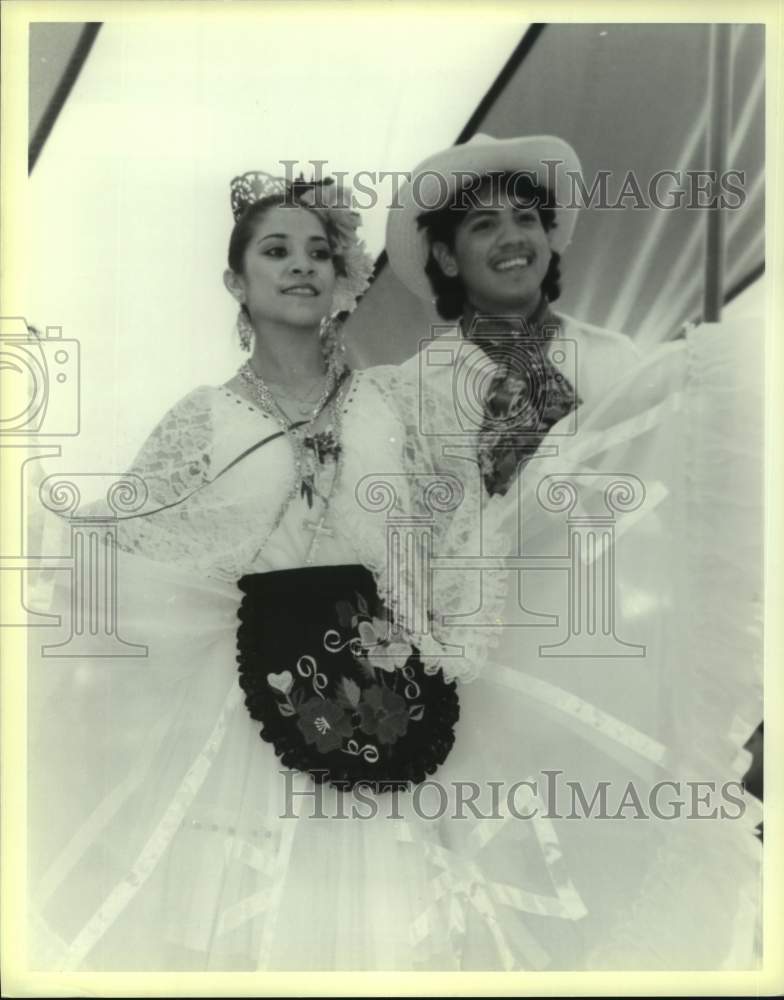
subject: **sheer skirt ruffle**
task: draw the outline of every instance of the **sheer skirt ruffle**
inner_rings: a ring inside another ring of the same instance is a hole
[[[741,778],[749,763],[742,746],[761,717],[761,444],[759,386],[753,331],[703,328],[639,367],[583,423],[554,459],[532,459],[522,482],[523,521],[514,497],[488,507],[483,540],[493,548],[543,558],[569,556],[568,516],[599,516],[610,478],[635,477],[644,487],[640,506],[614,515],[612,636],[624,645],[620,655],[578,655],[562,644],[574,630],[574,598],[567,573],[530,569],[501,573],[483,590],[489,604],[456,608],[444,634],[467,657],[480,657],[477,680],[461,685],[455,747],[427,788],[361,802],[283,770],[243,706],[234,663],[239,589],[126,555],[120,568],[124,638],[150,646],[146,660],[53,661],[31,656],[30,822],[31,934],[38,967],[72,969],[707,969],[752,967],[760,873],[757,802],[731,787],[743,808],[721,791]],[[579,510],[550,510],[538,503],[543,477],[579,477]],[[610,818],[582,808],[604,786]],[[657,817],[652,801],[668,816],[675,798],[684,801],[679,818]]]

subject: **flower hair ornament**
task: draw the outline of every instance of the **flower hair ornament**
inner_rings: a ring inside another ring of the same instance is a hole
[[[369,286],[375,263],[357,233],[361,223],[361,216],[352,206],[352,190],[340,184],[330,177],[308,181],[301,176],[293,180],[258,171],[250,171],[231,180],[231,208],[236,223],[244,212],[258,201],[272,197],[281,197],[283,204],[305,206],[312,209],[329,226],[334,236],[334,251],[342,261],[344,273],[337,276],[331,311],[332,316],[354,309],[359,298]]]

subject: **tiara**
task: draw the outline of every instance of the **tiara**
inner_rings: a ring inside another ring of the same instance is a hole
[[[336,234],[337,242],[335,249],[342,259],[346,274],[338,276],[332,306],[333,314],[354,309],[357,300],[369,286],[375,265],[357,231],[361,224],[361,216],[352,206],[352,190],[335,182],[332,177],[308,181],[302,176],[292,179],[271,175],[262,171],[250,171],[232,179],[230,187],[232,212],[236,222],[250,206],[263,199],[273,196],[281,197],[284,204],[308,206],[325,220],[329,220]]]
[[[286,178],[277,177],[261,171],[251,171],[232,179],[230,187],[231,195],[231,207],[234,218],[237,222],[246,209],[259,200],[275,195],[279,195],[288,198],[291,191],[290,185]]]

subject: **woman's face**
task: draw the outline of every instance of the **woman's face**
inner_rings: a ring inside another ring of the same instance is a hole
[[[257,223],[254,234],[246,248],[243,259],[243,274],[236,277],[237,286],[255,324],[275,322],[298,327],[314,327],[330,311],[336,278],[332,251],[323,225],[314,213],[304,208],[276,206],[268,210]]]
[[[440,243],[437,255],[441,268],[450,276],[458,276],[464,285],[468,300],[480,311],[499,314],[512,310],[517,315],[528,315],[540,301],[542,283],[547,273],[552,252],[548,236],[535,207],[528,207],[501,192],[492,208],[473,207],[461,220],[456,230],[453,250]]]

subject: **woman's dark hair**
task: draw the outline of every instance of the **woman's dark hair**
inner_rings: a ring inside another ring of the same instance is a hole
[[[456,319],[464,313],[466,294],[461,278],[446,276],[432,253],[433,244],[440,241],[452,251],[454,247],[455,235],[459,224],[477,202],[471,199],[478,197],[489,187],[492,192],[502,191],[522,205],[536,208],[545,232],[556,227],[555,210],[548,190],[534,182],[529,174],[521,173],[500,172],[472,179],[472,183],[456,191],[447,205],[420,215],[417,220],[418,227],[425,231],[430,249],[425,270],[436,298],[437,312],[445,319]],[[542,282],[542,291],[551,303],[560,296],[560,255],[553,251],[548,270]]]
[[[234,225],[230,238],[228,252],[228,263],[231,270],[238,274],[243,274],[245,252],[255,233],[257,225],[268,211],[273,208],[283,206],[304,208],[316,215],[322,223],[333,254],[333,265],[338,276],[346,276],[345,260],[336,250],[339,244],[338,232],[326,209],[313,206],[299,200],[295,192],[286,194],[273,194],[258,200],[246,208]]]

